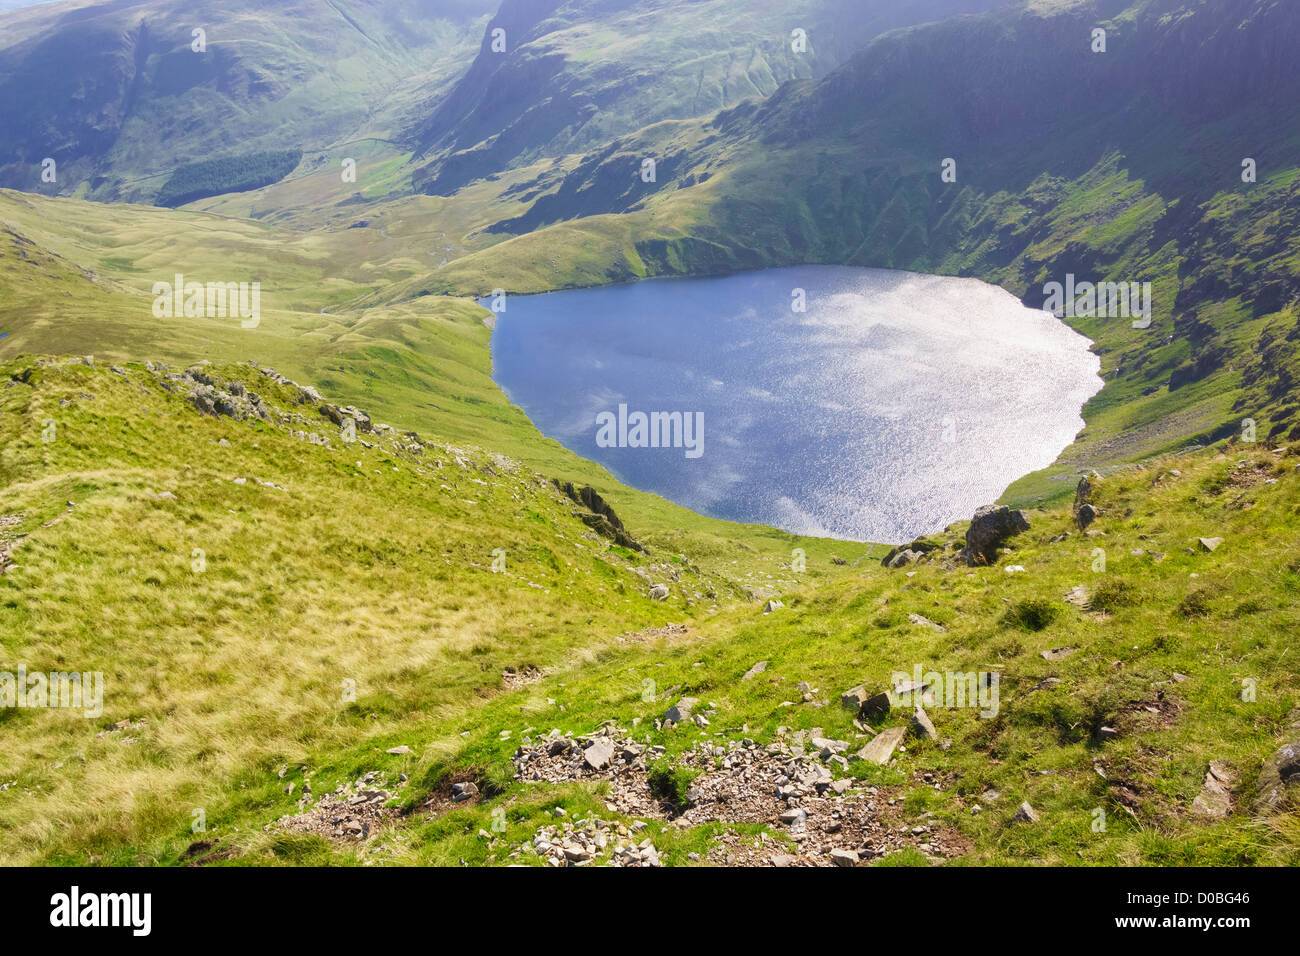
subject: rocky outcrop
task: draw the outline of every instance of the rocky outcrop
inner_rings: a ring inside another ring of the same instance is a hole
[[[272,421],[271,415],[258,394],[248,389],[241,381],[224,382],[212,376],[202,366],[195,366],[182,373],[166,373],[163,381],[175,385],[167,385],[172,391],[188,389],[187,401],[202,414],[214,417],[226,417],[241,421],[256,419]]]
[[[882,560],[882,566],[892,569],[900,568],[920,561],[927,556],[943,548],[942,544],[922,537],[904,545],[900,545],[891,549]]]
[[[343,427],[348,420],[354,421],[356,430],[366,433],[373,433],[374,429],[370,417],[364,412],[351,405],[340,407],[327,403],[320,403],[320,413],[338,427]]]
[[[665,748],[632,740],[610,720],[590,735],[567,736],[554,729],[545,737],[525,738],[513,759],[517,780],[554,784],[603,782],[607,787],[604,804],[609,812],[642,819],[609,825],[580,820],[547,828],[540,838],[515,848],[520,855],[535,853],[552,865],[623,864],[617,847],[610,854],[611,826],[621,837],[644,836],[645,819],[672,819],[684,827],[724,822],[782,826],[792,839],[789,843],[747,837],[736,843],[724,833],[709,852],[710,861],[734,865],[777,865],[847,866],[861,860],[875,860],[909,846],[936,862],[961,853],[951,831],[931,823],[899,827],[893,792],[847,775],[852,761],[863,758],[887,764],[904,738],[905,727],[884,730],[866,756],[848,754],[848,742],[820,737],[816,727],[810,734],[779,727],[776,739],[766,745],[753,740],[701,740],[671,761],[689,780],[682,793],[667,794],[651,780],[669,757]],[[596,769],[586,755],[601,743],[600,758],[612,752],[609,762]],[[562,807],[551,814],[566,819]]]
[[[1262,769],[1257,784],[1254,808],[1257,813],[1270,811],[1282,808],[1289,802],[1300,798],[1300,737],[1278,749]]]
[[[977,510],[966,533],[966,545],[963,555],[971,565],[988,565],[996,560],[999,548],[1012,536],[1029,530],[1030,523],[1025,512],[1002,506],[989,505]]]
[[[556,488],[577,504],[581,505],[587,510],[573,513],[595,532],[630,550],[645,553],[645,547],[631,537],[611,506],[590,485],[579,489],[571,482],[562,482],[558,479],[551,479]]]

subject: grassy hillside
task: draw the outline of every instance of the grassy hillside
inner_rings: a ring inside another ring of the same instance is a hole
[[[611,821],[616,838],[592,856],[605,863],[618,845],[651,840],[663,862],[830,863],[826,843],[870,842],[873,862],[1296,863],[1296,814],[1252,811],[1260,768],[1300,721],[1300,677],[1287,644],[1295,629],[1300,488],[1295,455],[1247,446],[1159,461],[1098,482],[1093,500],[1103,516],[1082,536],[1064,511],[1038,512],[996,566],[976,570],[951,562],[959,529],[915,568],[887,571],[875,559],[810,547],[804,571],[736,540],[725,546],[627,523],[650,551],[640,556],[591,531],[551,482],[495,452],[380,427],[249,364],[177,370],[24,357],[4,365],[0,423],[0,642],[6,669],[102,671],[103,711],[1,710],[7,743],[0,765],[0,852],[7,863],[449,863],[544,862],[527,849],[540,829],[594,816]],[[876,690],[915,668],[1000,673],[996,717],[930,705],[935,740],[908,739],[887,767],[857,759],[823,765],[843,786],[844,837],[820,831],[796,848],[766,779],[815,737],[862,747],[875,731],[907,724],[907,707],[856,725],[838,695],[858,683]],[[650,752],[619,774],[552,762],[542,782],[516,779],[512,755],[554,730],[590,737],[605,720]],[[1230,769],[1234,782],[1228,815],[1206,821],[1191,808],[1211,759]],[[746,739],[790,754],[742,779],[711,753],[736,753]],[[681,696],[697,697],[706,724],[655,725]],[[234,418],[199,414],[195,393],[226,401]],[[762,585],[786,605],[767,615],[747,596]],[[333,802],[337,789],[365,792],[362,809]],[[1041,816],[1033,825],[1011,821],[1022,800]],[[330,416],[355,419],[353,443]],[[649,598],[651,583],[667,585],[666,601]],[[452,783],[475,785],[458,805]],[[335,834],[339,813],[357,826]],[[1197,538],[1223,538],[1210,553]]]

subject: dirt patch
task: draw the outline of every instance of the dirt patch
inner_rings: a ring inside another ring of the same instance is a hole
[[[1227,475],[1227,486],[1241,490],[1247,489],[1263,483],[1276,480],[1276,466],[1274,462],[1250,459],[1237,462]]]
[[[1117,721],[1117,726],[1121,733],[1141,736],[1156,730],[1168,729],[1176,724],[1184,706],[1176,699],[1162,690],[1158,690],[1154,696],[1131,702],[1124,706]]]
[[[439,816],[457,808],[476,805],[483,797],[483,780],[481,776],[469,771],[461,771],[447,778],[440,783],[421,806],[420,810],[432,816]]]
[[[216,845],[214,841],[199,841],[190,845],[180,859],[188,866],[202,866],[234,858],[238,855],[234,849],[215,849]]]
[[[535,666],[530,665],[522,670],[517,670],[513,668],[506,668],[502,674],[502,684],[505,691],[513,691],[540,682],[546,675],[546,671]]]

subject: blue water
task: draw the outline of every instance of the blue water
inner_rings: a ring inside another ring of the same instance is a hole
[[[623,482],[715,517],[773,525],[796,533],[896,543],[940,528],[995,500],[1017,478],[1050,464],[1082,428],[1081,407],[1102,385],[1089,343],[1047,312],[1027,308],[1007,292],[976,280],[833,266],[803,266],[708,279],[672,279],[508,298],[496,317],[492,351],[495,380],[545,434],[606,467]],[[602,422],[618,417],[620,404],[630,413],[680,412],[703,420],[702,441],[693,451],[676,432],[681,447],[601,447],[597,437],[619,439],[617,426],[601,432]],[[794,289],[805,290],[806,312],[793,311]]]

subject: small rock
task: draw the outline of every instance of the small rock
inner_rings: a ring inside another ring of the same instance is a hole
[[[1231,808],[1231,789],[1235,778],[1224,763],[1216,760],[1210,762],[1200,794],[1193,800],[1192,811],[1211,818],[1222,818],[1227,816]]]
[[[917,707],[914,712],[911,725],[914,735],[924,740],[935,740],[938,736],[935,727],[923,708]]]
[[[681,723],[689,719],[692,714],[694,707],[699,704],[699,699],[688,697],[683,697],[665,713],[664,719],[670,720],[675,724]]]
[[[455,802],[463,802],[477,796],[479,792],[477,786],[471,782],[453,783],[452,790],[452,800]]]
[[[1281,808],[1286,801],[1288,794],[1300,791],[1300,738],[1281,747],[1263,767],[1258,779],[1254,808],[1258,813]]]
[[[900,727],[893,727],[884,730],[857,753],[857,758],[881,765],[886,765],[897,748],[902,742],[906,733],[906,728]]]
[[[1012,823],[1037,823],[1041,819],[1038,813],[1027,801],[1021,803],[1012,819]]]

